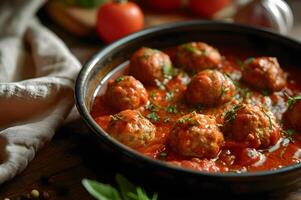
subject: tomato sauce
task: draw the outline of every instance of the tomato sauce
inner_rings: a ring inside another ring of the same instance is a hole
[[[134,149],[149,157],[167,162],[171,164],[202,171],[217,172],[252,172],[268,170],[274,170],[279,168],[301,162],[301,133],[287,134],[285,132],[288,128],[283,125],[283,114],[287,109],[287,94],[292,95],[296,95],[300,93],[301,89],[301,82],[297,78],[301,73],[295,68],[281,64],[281,66],[285,71],[287,78],[287,84],[285,88],[279,92],[269,93],[262,91],[254,90],[246,85],[241,79],[241,69],[239,62],[251,56],[259,56],[252,52],[243,52],[227,48],[219,48],[220,51],[224,57],[220,71],[228,74],[232,79],[236,86],[236,93],[233,100],[223,105],[211,108],[190,106],[185,103],[183,99],[183,95],[192,76],[181,71],[164,85],[152,86],[145,86],[149,96],[149,104],[139,109],[142,115],[149,118],[152,123],[156,126],[156,139],[152,144],[142,148]],[[228,141],[226,140],[217,157],[212,159],[202,159],[182,156],[171,150],[166,143],[167,136],[175,123],[180,117],[193,111],[203,114],[212,115],[216,117],[217,123],[223,123],[223,116],[233,105],[240,102],[259,103],[268,107],[275,115],[279,124],[283,130],[280,138],[276,145],[265,149],[256,150],[245,148],[240,151],[241,158],[238,163],[235,159],[236,154],[229,147],[234,145],[239,146],[239,142]],[[106,131],[111,115],[118,113],[112,109],[106,102],[103,95],[99,94],[95,99],[92,107],[91,114],[97,123]],[[174,53],[173,49],[168,49],[165,51],[172,59]],[[156,116],[149,117],[153,112]]]

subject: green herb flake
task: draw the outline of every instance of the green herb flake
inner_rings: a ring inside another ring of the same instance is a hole
[[[238,60],[237,58],[236,63],[241,69],[244,69],[245,66],[244,65],[243,60],[242,62],[239,58]]]
[[[237,105],[233,106],[229,111],[227,111],[224,118],[225,122],[230,122],[234,120],[235,120],[236,116],[236,112],[244,107],[243,105]]]
[[[284,130],[280,131],[282,132],[288,136],[289,137],[291,137],[297,132],[293,129],[286,129],[288,130]]]
[[[161,152],[159,155],[159,156],[164,158],[168,156],[167,152]]]
[[[149,103],[149,105],[148,103],[146,107],[149,111],[154,112],[161,110],[159,109],[161,108],[157,105],[152,103]]]
[[[194,53],[197,53],[198,51],[198,49],[197,49],[190,44],[187,44],[183,45],[183,48],[187,51]]]
[[[221,91],[220,98],[222,98],[224,94],[226,94],[229,90],[229,88],[222,86]]]
[[[251,58],[246,59],[244,63],[248,65],[252,63],[255,59],[254,57],[249,57]]]
[[[162,90],[165,90],[165,86],[162,82],[157,79],[155,79],[155,82],[157,86],[158,87]]]
[[[272,130],[272,124],[273,126],[271,117],[263,108],[262,110],[263,112],[266,117],[268,118],[269,122],[269,129]]]
[[[166,92],[165,100],[166,99],[168,101],[172,101],[174,96],[174,93],[172,92]]]
[[[145,60],[145,59],[149,58],[150,55],[146,52],[145,51],[143,55],[139,57],[141,60]]]
[[[164,118],[163,122],[166,123],[170,122],[171,121],[170,118],[166,117],[167,118]]]
[[[291,109],[292,109],[295,104],[300,100],[301,100],[301,95],[299,95],[292,97],[287,97],[289,98],[287,102],[288,108]]]
[[[270,91],[266,90],[262,90],[264,91],[261,91],[261,94],[264,96],[270,96]]]
[[[159,121],[159,117],[156,112],[151,112],[151,113],[147,115],[147,118],[153,121],[154,122],[158,122]]]
[[[172,66],[170,65],[166,65],[168,64],[164,63],[162,68],[163,70],[163,74],[166,76],[171,76],[171,77],[175,75],[175,73]]]
[[[178,112],[177,107],[173,105],[169,105],[166,109],[166,110],[168,113],[172,113],[176,114]]]
[[[124,80],[125,77],[123,76],[119,76],[119,77],[115,79],[115,83],[118,83]]]

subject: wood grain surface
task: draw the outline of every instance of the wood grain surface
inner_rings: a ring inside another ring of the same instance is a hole
[[[77,200],[87,200],[92,199],[84,189],[81,184],[81,180],[86,177],[109,183],[113,183],[113,178],[122,165],[110,165],[110,155],[104,153],[96,142],[94,138],[80,117],[76,109],[74,108],[68,118],[59,130],[53,139],[46,147],[41,150],[30,164],[26,170],[12,180],[0,186],[0,200],[8,197],[11,199],[20,199],[19,197],[29,192],[33,189],[37,189],[50,199]],[[94,53],[104,46],[98,39],[92,36],[87,38],[78,37],[71,35],[59,26],[55,25],[53,21],[44,15],[45,10],[41,10],[40,15],[42,22],[62,38],[77,58],[83,63],[87,61]],[[258,196],[239,198],[232,199],[250,199],[281,200],[301,200],[301,187],[295,191],[285,192],[281,195],[262,194]],[[192,199],[190,198],[180,197],[176,198],[171,194],[167,194],[163,192],[159,194],[159,200],[170,199]],[[103,160],[107,160],[106,164]],[[299,35],[300,33],[293,33]],[[133,177],[127,177],[130,179]]]

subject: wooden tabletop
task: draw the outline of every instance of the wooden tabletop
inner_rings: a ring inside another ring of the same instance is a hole
[[[112,183],[114,175],[118,172],[118,168],[101,162],[102,159],[106,160],[110,159],[109,155],[106,155],[95,141],[92,135],[81,119],[76,109],[74,107],[68,118],[62,126],[57,132],[52,141],[41,150],[27,168],[27,169],[12,180],[0,186],[0,199],[8,198],[15,199],[23,194],[29,193],[32,189],[36,189],[51,199],[78,200],[76,199],[87,200],[92,199],[84,189],[81,184],[81,180],[84,178],[98,179],[104,182]],[[94,37],[88,38],[80,38],[70,35],[44,16],[42,11],[41,13],[42,19],[46,25],[62,38],[77,58],[83,63],[104,45]],[[301,189],[291,192],[282,196],[275,196],[270,198],[265,195],[258,196],[256,199],[260,198],[265,199],[294,200],[300,200]],[[167,194],[159,194],[159,199],[170,199]],[[294,36],[298,38],[301,35],[299,31],[293,31]]]

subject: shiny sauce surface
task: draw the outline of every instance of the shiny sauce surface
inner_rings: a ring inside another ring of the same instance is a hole
[[[241,70],[240,61],[250,57],[261,56],[253,52],[241,51],[234,49],[221,47],[219,50],[224,57],[222,64],[219,70],[229,75],[234,82],[236,87],[236,92],[233,100],[227,103],[213,108],[199,107],[194,107],[186,104],[183,99],[183,95],[192,76],[180,70],[174,77],[163,85],[153,86],[145,86],[149,96],[149,103],[145,106],[139,109],[140,113],[145,117],[153,116],[149,119],[156,127],[156,139],[149,145],[135,150],[149,157],[160,160],[183,167],[202,171],[215,172],[252,172],[268,170],[274,170],[286,166],[295,164],[301,162],[301,133],[294,131],[294,134],[288,134],[286,130],[290,129],[283,124],[283,115],[287,108],[288,95],[293,96],[301,93],[301,80],[297,77],[301,77],[301,72],[295,67],[287,66],[281,62],[281,66],[287,77],[287,84],[285,88],[278,92],[271,93],[264,91],[255,90],[245,84],[241,79]],[[223,124],[223,117],[228,110],[236,104],[241,102],[253,104],[259,104],[267,106],[275,116],[282,129],[281,137],[275,145],[265,149],[256,150],[258,154],[255,161],[253,159],[252,151],[246,152],[245,159],[239,162],[235,162],[235,156],[231,151],[229,147],[235,145],[239,146],[239,142],[225,141],[218,155],[212,159],[203,159],[181,156],[168,147],[166,140],[176,121],[182,116],[194,111],[201,114],[212,115],[216,117],[217,123]],[[118,113],[108,105],[104,98],[103,94],[98,94],[95,99],[92,107],[91,114],[97,123],[106,131],[110,120],[110,116]],[[172,59],[174,55],[174,48],[164,50]],[[127,74],[127,69],[124,73]]]

